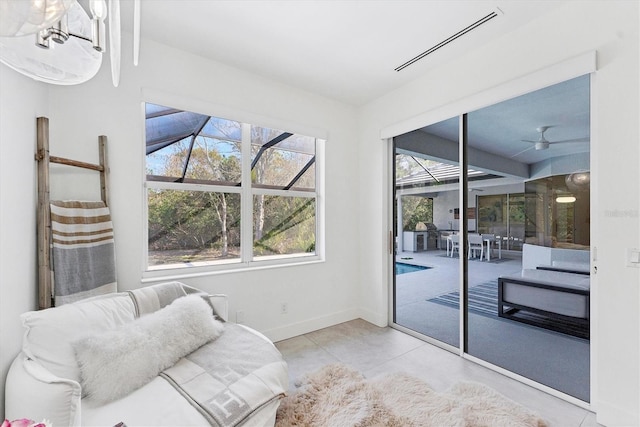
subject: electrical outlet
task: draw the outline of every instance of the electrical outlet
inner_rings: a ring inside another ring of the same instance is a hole
[[[281,314],[287,314],[288,312],[288,303],[284,302],[282,303],[281,304]]]

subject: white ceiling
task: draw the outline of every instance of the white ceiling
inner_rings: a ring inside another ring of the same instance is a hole
[[[586,75],[468,113],[468,135],[469,145],[479,150],[527,164],[533,164],[549,158],[589,152],[590,148],[590,77]],[[458,119],[454,118],[424,127],[423,131],[457,143],[458,139]],[[551,126],[545,133],[545,138],[552,143],[547,150],[536,150],[533,143],[524,140],[537,141],[540,136],[536,129],[542,126]],[[585,138],[580,142],[558,142]]]
[[[367,103],[415,79],[436,67],[509,32],[561,6],[565,1],[499,0],[299,0],[295,1],[271,0],[155,0],[141,2],[141,61],[144,60],[144,42],[149,39],[229,65],[298,88],[357,106]],[[527,164],[565,153],[589,150],[588,143],[558,144],[542,151],[531,150],[512,158],[517,153],[532,145],[521,141],[538,139],[537,126],[553,125],[544,135],[551,141],[585,137],[589,135],[589,83],[583,80],[556,86],[486,108],[470,115],[470,142],[476,148]],[[492,12],[498,13],[496,17],[399,72],[394,69]],[[132,31],[133,2],[122,1],[122,19],[124,31]],[[429,126],[429,131],[449,139],[457,129],[444,124]]]
[[[277,0],[265,1],[156,0],[141,2],[141,50],[144,51],[144,39],[150,39],[321,95],[354,105],[361,105],[405,84],[440,64],[505,34],[561,5],[561,1],[467,0],[406,0],[348,1],[310,0],[288,1]],[[498,16],[400,72],[394,69],[492,12],[497,12]],[[132,2],[122,1],[122,21],[125,30],[131,30]]]

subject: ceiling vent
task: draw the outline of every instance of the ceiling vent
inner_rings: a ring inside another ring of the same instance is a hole
[[[457,39],[482,25],[488,22],[492,19],[498,16],[498,13],[494,11],[475,22],[425,51],[399,66],[395,68],[395,71],[400,71],[416,62],[421,59],[452,42]]]

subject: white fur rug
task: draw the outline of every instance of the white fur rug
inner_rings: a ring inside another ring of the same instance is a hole
[[[352,426],[407,426],[460,427],[464,426],[509,427],[529,426],[546,427],[546,422],[527,409],[501,395],[492,389],[479,383],[461,382],[442,393],[434,391],[423,381],[405,374],[394,374],[368,380],[359,373],[343,365],[336,364],[327,366],[305,378],[297,391],[283,399],[277,414],[276,427],[299,426],[329,426],[333,427]]]

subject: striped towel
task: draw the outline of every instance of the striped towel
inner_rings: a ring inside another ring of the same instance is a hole
[[[54,301],[56,306],[98,295],[117,291],[115,264],[115,250],[113,236],[113,227],[108,206],[101,202],[65,201],[51,201],[52,260],[54,275]]]

